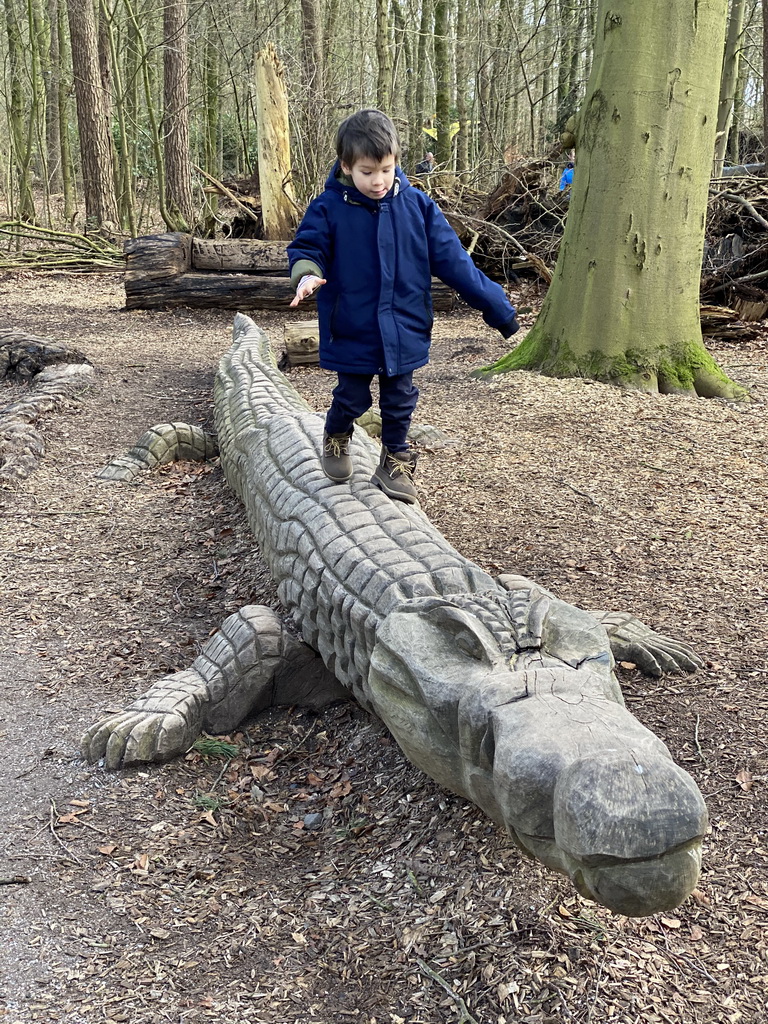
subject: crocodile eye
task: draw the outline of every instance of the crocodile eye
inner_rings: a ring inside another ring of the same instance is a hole
[[[476,660],[481,661],[486,660],[487,654],[483,645],[479,637],[469,630],[465,629],[457,633],[455,637],[455,644],[461,651]]]

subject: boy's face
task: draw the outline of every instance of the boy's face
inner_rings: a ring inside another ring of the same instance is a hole
[[[396,163],[394,155],[390,154],[381,161],[365,157],[358,158],[351,166],[342,163],[342,169],[344,173],[352,177],[353,183],[357,190],[367,197],[376,200],[383,199],[392,187],[394,182]]]

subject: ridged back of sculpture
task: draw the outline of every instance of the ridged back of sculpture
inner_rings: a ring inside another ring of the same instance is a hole
[[[355,473],[350,484],[336,484],[326,478],[320,465],[323,420],[301,399],[277,367],[267,337],[249,319],[238,315],[235,320],[233,348],[220,360],[215,389],[215,410],[222,464],[228,482],[242,499],[262,554],[276,582],[281,603],[295,616],[305,640],[319,652],[326,664],[366,707],[370,705],[364,686],[379,621],[412,598],[502,591],[489,575],[457,552],[419,510],[391,501],[368,481],[378,460],[378,447],[358,428],[351,444]]]

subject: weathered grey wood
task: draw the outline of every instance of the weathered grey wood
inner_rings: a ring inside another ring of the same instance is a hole
[[[41,417],[68,404],[76,403],[78,395],[93,383],[94,375],[93,367],[86,362],[72,364],[67,362],[49,366],[35,374],[28,387],[19,398],[0,411],[0,486],[12,486],[25,479],[32,473],[45,450],[43,435],[34,425]]]
[[[454,550],[418,508],[392,502],[370,482],[379,449],[358,427],[350,444],[355,473],[349,484],[335,484],[324,475],[320,463],[323,423],[278,371],[267,338],[247,317],[235,317],[235,344],[219,365],[214,400],[221,458],[227,481],[241,497],[262,556],[278,586],[280,600],[329,671],[364,706],[382,718],[407,756],[439,783],[472,800],[504,828],[523,850],[570,877],[581,893],[622,914],[639,915],[675,908],[697,884],[708,815],[694,779],[674,763],[666,746],[626,710],[613,668],[612,647],[653,671],[692,670],[697,660],[686,646],[657,634],[630,616],[602,614],[609,632],[591,615],[561,601],[529,580],[511,575],[497,581]],[[83,740],[84,754],[115,766],[124,761],[162,759],[182,750],[214,702],[202,665],[159,683],[125,712],[90,729]],[[295,699],[293,676],[282,696],[261,653],[254,656],[255,690],[218,675],[219,657],[209,652],[219,705],[231,686],[237,696],[217,724],[224,729],[252,706],[264,707],[264,688],[273,685],[272,700]]]
[[[163,423],[150,428],[127,453],[116,458],[97,473],[97,477],[106,481],[125,483],[132,482],[141,472],[172,461],[206,461],[214,457],[218,451],[215,438],[198,426],[184,423]]]
[[[186,306],[197,308],[248,309],[262,309],[287,310],[295,293],[288,277],[271,277],[246,274],[222,274],[191,272],[175,278],[163,281],[148,277],[125,279],[126,309],[159,309]],[[304,301],[307,306],[312,306],[314,300],[310,298]]]
[[[224,272],[247,272],[258,271],[275,275],[287,273],[289,267],[286,250],[288,241],[239,240],[214,240],[193,238],[191,262],[194,270],[212,270]]]
[[[295,293],[290,284],[288,261],[282,242],[243,241],[214,242],[194,239],[188,234],[168,233],[133,239],[125,243],[126,269],[124,281],[127,309],[164,309],[182,306],[201,308],[286,310]],[[437,311],[448,311],[455,307],[455,293],[435,278],[432,285],[433,308]],[[304,301],[307,308],[315,306],[315,299],[310,297]]]

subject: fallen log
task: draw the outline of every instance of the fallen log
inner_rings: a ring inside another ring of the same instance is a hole
[[[132,239],[125,243],[126,267],[125,279],[126,309],[158,309],[185,306],[201,308],[286,310],[294,294],[289,277],[289,266],[285,248],[288,242],[265,242],[260,240],[220,241],[199,240],[182,233],[167,233]],[[433,308],[439,312],[453,309],[456,301],[454,292],[435,278],[432,287]],[[305,305],[314,306],[315,300],[311,297],[305,300]]]

